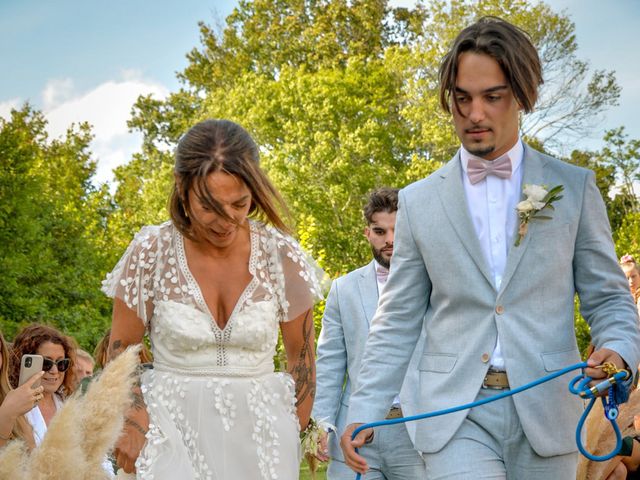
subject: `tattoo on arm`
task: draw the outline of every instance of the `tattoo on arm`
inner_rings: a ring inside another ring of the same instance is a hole
[[[136,410],[146,410],[146,405],[143,396],[140,390],[141,383],[139,377],[136,382],[133,394],[132,407]],[[116,339],[110,344],[108,354],[109,360],[112,360],[125,350],[122,340]],[[127,423],[131,424],[131,420],[127,419]]]
[[[292,367],[290,371],[295,381],[295,386],[296,406],[299,406],[308,396],[315,398],[315,382],[313,380],[315,369],[315,364],[313,360],[313,353],[310,341],[314,334],[314,326],[312,313],[310,309],[305,315],[302,326],[303,334],[303,345],[298,359]]]
[[[131,406],[137,410],[145,410],[146,408],[146,404],[145,404],[143,396],[141,392],[134,391],[133,394],[133,405]]]
[[[126,419],[125,417],[125,422],[126,424],[131,426],[132,427],[144,436],[145,434],[146,436],[147,431],[143,428],[136,422],[127,417]]]
[[[109,360],[112,360],[125,350],[125,348],[123,345],[121,340],[116,339],[111,344],[110,342],[108,356]]]

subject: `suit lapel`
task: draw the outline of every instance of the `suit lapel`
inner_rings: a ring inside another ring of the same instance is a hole
[[[378,296],[377,281],[375,269],[375,264],[373,261],[363,269],[358,280],[358,286],[367,324],[369,325],[376,311],[378,302]]]
[[[522,187],[526,184],[533,184],[542,185],[548,183],[545,178],[544,173],[544,167],[547,161],[524,143],[524,149]],[[531,237],[530,233],[525,235],[519,246],[510,246],[502,282],[500,288],[500,292],[504,291],[515,272],[519,263],[528,247]],[[519,224],[519,219],[516,223],[516,231],[514,236],[515,241]],[[524,195],[521,194],[520,200],[524,199]]]
[[[458,153],[447,165],[448,168],[443,169],[440,174],[442,179],[438,186],[438,191],[442,207],[457,235],[470,257],[487,280],[493,287],[493,281],[485,258],[483,253],[469,214],[465,193],[461,178],[462,170]]]

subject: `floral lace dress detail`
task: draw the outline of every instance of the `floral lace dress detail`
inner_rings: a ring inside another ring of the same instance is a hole
[[[219,480],[254,479],[269,480],[298,478],[300,456],[298,422],[295,410],[294,383],[289,374],[274,372],[273,358],[277,341],[279,324],[297,317],[321,297],[321,288],[316,271],[296,242],[272,227],[250,221],[251,249],[249,268],[252,279],[241,295],[225,327],[221,329],[215,321],[187,264],[183,236],[168,222],[159,226],[144,227],[136,236],[119,262],[103,283],[104,292],[126,303],[146,325],[154,356],[154,368],[142,375],[142,390],[150,417],[150,426],[145,446],[137,462],[137,478],[153,480],[186,479]]]

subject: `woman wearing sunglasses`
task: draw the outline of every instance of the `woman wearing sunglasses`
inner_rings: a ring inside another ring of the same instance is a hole
[[[33,324],[22,329],[14,339],[10,372],[10,382],[15,389],[18,385],[20,361],[24,354],[37,354],[43,356],[43,369],[44,373],[41,379],[43,390],[41,399],[37,401],[35,407],[24,415],[32,426],[36,446],[40,444],[52,419],[61,406],[65,398],[73,393],[75,387],[74,370],[76,345],[74,341],[52,327],[38,324]]]

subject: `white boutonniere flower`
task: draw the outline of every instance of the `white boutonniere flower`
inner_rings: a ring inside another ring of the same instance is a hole
[[[532,219],[545,220],[551,219],[551,216],[539,214],[545,209],[554,210],[552,203],[562,198],[561,193],[564,189],[563,185],[559,185],[547,190],[545,186],[530,184],[524,184],[523,191],[527,198],[517,204],[516,208],[520,222],[518,231],[518,235],[515,242],[515,247],[519,246],[521,242],[528,230],[528,224]]]

